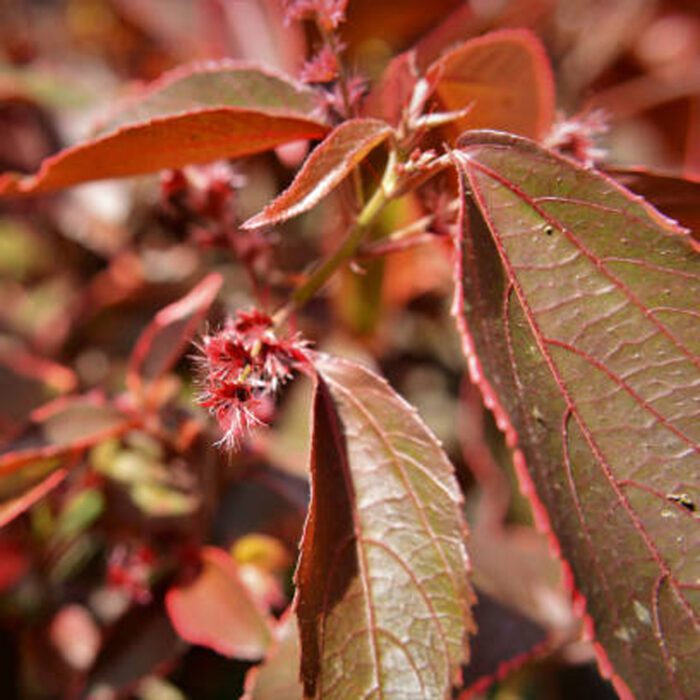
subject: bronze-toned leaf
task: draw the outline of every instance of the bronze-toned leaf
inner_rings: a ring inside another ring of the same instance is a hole
[[[541,526],[552,530],[571,569],[594,629],[603,670],[612,674],[619,694],[644,698],[690,698],[696,693],[700,629],[700,522],[697,515],[700,498],[700,333],[700,258],[691,238],[643,200],[608,178],[521,138],[493,132],[470,132],[454,155],[468,199],[459,278],[458,317],[472,374],[513,446],[519,444],[515,458],[525,492],[532,497]]]
[[[449,698],[452,684],[459,680],[459,668],[467,655],[466,637],[472,626],[470,611],[472,595],[467,579],[468,562],[464,542],[466,528],[462,512],[460,492],[450,464],[437,441],[410,406],[379,377],[359,365],[319,354],[315,361],[318,377],[314,408],[311,462],[312,498],[296,578],[298,589],[296,603],[301,634],[302,676],[307,697],[330,698],[381,697],[387,699]]]

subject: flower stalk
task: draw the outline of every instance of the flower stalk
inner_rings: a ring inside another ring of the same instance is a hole
[[[353,258],[370,231],[373,223],[396,192],[398,182],[396,149],[391,148],[382,180],[370,199],[365,204],[342,244],[323,262],[316,268],[305,282],[293,292],[290,301],[273,315],[273,324],[278,327],[285,323],[291,313],[304,306],[338,269]]]

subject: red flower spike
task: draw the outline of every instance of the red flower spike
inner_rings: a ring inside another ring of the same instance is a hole
[[[302,369],[308,364],[307,345],[298,335],[280,339],[274,332],[272,318],[257,310],[239,311],[234,319],[230,319],[219,332],[203,337],[200,349],[202,354],[198,359],[202,388],[198,402],[215,417],[223,432],[220,443],[231,449],[237,448],[244,437],[255,427],[262,424],[270,399],[280,387],[291,378],[293,371]]]
[[[345,11],[347,6],[348,0],[286,0],[284,4],[286,22],[296,21],[315,18],[321,27],[328,32],[335,30],[339,24],[345,20]]]
[[[338,78],[339,66],[336,54],[327,46],[323,46],[317,55],[305,63],[300,73],[300,78],[302,82],[309,83],[328,83]]]

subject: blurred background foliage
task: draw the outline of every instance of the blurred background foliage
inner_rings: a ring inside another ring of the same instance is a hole
[[[152,383],[148,420],[134,429],[118,408],[136,400],[124,388],[131,349],[157,311],[181,298],[211,270],[223,275],[223,290],[208,317],[214,327],[230,310],[258,305],[274,309],[305,269],[342,233],[342,187],[313,211],[278,231],[250,232],[236,228],[289,183],[309,144],[292,144],[269,154],[186,170],[185,202],[165,179],[154,176],[83,186],[61,194],[0,202],[0,430],[3,465],[28,454],[31,468],[3,482],[0,515],[5,523],[18,497],[51,481],[52,492],[0,530],[0,692],[2,698],[137,697],[146,700],[238,698],[249,662],[232,660],[202,646],[188,646],[175,634],[164,608],[165,591],[201,566],[196,553],[207,542],[229,551],[252,597],[278,616],[292,596],[291,576],[307,500],[306,461],[310,386],[305,378],[290,385],[269,415],[274,430],[257,433],[238,455],[226,455],[212,446],[218,435],[192,402],[196,389],[189,348],[169,371]],[[614,693],[596,672],[592,652],[573,618],[545,544],[533,529],[528,502],[518,494],[507,448],[464,375],[464,361],[448,314],[452,289],[449,248],[434,244],[356,263],[299,314],[298,326],[318,347],[375,363],[440,437],[459,474],[472,524],[475,583],[485,594],[476,616],[516,648],[495,652],[505,659],[548,639],[547,651],[485,692],[491,698],[614,698]],[[604,144],[613,165],[648,165],[672,174],[700,176],[700,6],[692,0],[381,0],[351,0],[343,35],[351,68],[374,82],[396,53],[415,45],[423,67],[452,43],[501,27],[529,27],[543,40],[554,67],[559,107],[566,115],[602,108],[610,125]],[[231,57],[261,62],[296,76],[314,40],[313,28],[285,22],[279,0],[0,0],[0,171],[36,172],[42,159],[88,134],[132,82],[146,81],[183,62]],[[440,209],[439,193],[429,187],[390,206],[377,227],[387,234]],[[34,411],[53,399],[73,394],[93,396],[94,402],[52,415]],[[494,641],[477,639],[470,680],[493,668]],[[41,450],[75,441],[76,435],[88,442],[78,451]],[[503,512],[508,527],[494,534]]]

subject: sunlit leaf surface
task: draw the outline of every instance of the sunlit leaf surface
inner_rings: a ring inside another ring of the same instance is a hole
[[[459,665],[467,657],[466,636],[471,627],[470,606],[472,596],[467,580],[468,563],[464,543],[465,529],[459,491],[452,468],[437,442],[413,410],[383,380],[357,364],[319,355],[315,364],[319,374],[315,400],[311,463],[312,498],[296,580],[298,587],[297,607],[302,644],[302,676],[307,696],[327,698],[395,698],[400,700],[450,697],[451,684],[459,678]]]
[[[515,462],[537,507],[540,524],[552,528],[592,618],[604,671],[614,667],[618,692],[643,697],[691,698],[697,690],[697,659],[700,652],[700,524],[697,511],[700,498],[700,336],[699,332],[700,266],[691,238],[643,201],[604,177],[513,136],[475,131],[464,137],[455,157],[468,195],[457,310],[472,373],[512,443],[520,443]]]
[[[436,84],[436,96],[446,110],[459,110],[471,105],[470,113],[450,129],[455,136],[465,129],[486,128],[498,129],[540,139],[550,127],[554,114],[554,83],[546,53],[540,41],[527,30],[508,30],[491,33],[462,43],[433,63],[427,72],[428,81]]]

